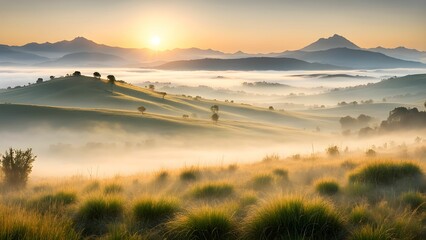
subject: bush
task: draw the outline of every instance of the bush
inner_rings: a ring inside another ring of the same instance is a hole
[[[179,205],[177,200],[164,198],[161,199],[145,198],[137,201],[133,207],[133,214],[135,219],[142,224],[149,227],[154,226],[171,217],[179,210]]]
[[[107,229],[107,224],[116,220],[122,217],[124,210],[123,204],[121,201],[114,199],[97,198],[93,198],[88,200],[82,205],[78,211],[76,218],[76,223],[77,227],[81,229],[84,235],[99,235],[105,233]]]
[[[273,177],[267,174],[263,174],[255,176],[254,176],[251,182],[254,189],[259,189],[270,186],[271,185],[273,181]]]
[[[234,188],[232,185],[225,183],[208,183],[206,184],[194,187],[192,191],[192,196],[196,198],[202,199],[211,198],[219,198],[228,197],[234,193]]]
[[[265,239],[280,239],[284,240],[289,239],[342,239],[345,234],[344,225],[339,215],[331,208],[329,204],[320,200],[309,200],[297,197],[287,198],[277,199],[266,204],[252,213],[246,220],[243,228],[244,234],[244,239],[252,240]]]
[[[390,231],[383,228],[384,227],[374,228],[370,226],[365,226],[355,231],[349,239],[352,240],[390,240],[395,239]]]
[[[357,206],[352,209],[350,213],[348,218],[349,222],[355,225],[366,224],[374,224],[375,222],[373,215],[369,212],[366,206],[364,206],[360,205],[362,206]]]
[[[376,151],[372,149],[368,149],[366,152],[366,156],[369,157],[375,157],[377,155]]]
[[[181,240],[196,240],[200,239],[219,240],[229,240],[237,238],[235,223],[231,217],[226,211],[207,207],[202,207],[202,208],[190,211],[177,217],[173,220],[167,223],[166,226],[168,228],[167,239]]]
[[[288,171],[284,169],[276,168],[278,169],[274,169],[273,172],[273,174],[280,177],[284,179],[288,179]]]
[[[159,182],[163,182],[169,177],[169,173],[167,171],[163,170],[164,171],[159,171],[161,172],[157,173],[156,177],[156,181]]]
[[[194,168],[190,168],[190,169],[183,170],[180,174],[180,176],[179,176],[182,181],[196,181],[200,174],[199,170]]]
[[[331,146],[327,148],[326,151],[329,156],[334,157],[339,156],[340,152],[339,153],[339,148],[336,146]]]
[[[375,162],[377,163],[372,163],[357,169],[349,175],[349,181],[353,183],[355,182],[364,183],[375,185],[389,185],[394,183],[402,179],[407,179],[418,178],[422,176],[422,172],[419,166],[413,163],[407,162]]]
[[[58,208],[59,207],[69,205],[75,203],[77,199],[77,197],[75,193],[63,192],[59,192],[55,194],[49,194],[41,197],[31,202],[31,207],[34,207],[43,212],[53,209],[53,210]]]
[[[72,228],[72,224],[68,221],[49,215],[43,215],[32,212],[25,211],[15,207],[9,206],[5,207],[0,205],[0,239],[5,240],[56,240],[60,239],[75,240],[81,239],[81,236]]]
[[[104,192],[106,194],[114,194],[119,193],[123,191],[123,187],[117,184],[111,184],[106,186],[105,185]]]
[[[320,179],[322,180],[318,180],[315,184],[315,188],[318,193],[325,195],[333,195],[339,192],[339,185],[335,180],[331,179]]]
[[[426,210],[426,198],[419,192],[407,192],[402,194],[401,199],[402,203],[408,206],[413,210],[416,210],[420,212]]]
[[[25,187],[28,179],[28,177],[32,170],[32,164],[36,158],[32,153],[32,149],[28,149],[25,151],[10,148],[9,150],[5,152],[5,155],[1,157],[0,161],[2,170],[4,174],[5,184],[10,187],[16,188],[20,188]]]

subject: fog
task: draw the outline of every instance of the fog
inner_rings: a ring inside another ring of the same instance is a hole
[[[101,125],[89,128],[53,126],[48,123],[24,128],[7,126],[3,124],[0,128],[0,151],[5,151],[8,147],[21,148],[32,148],[38,157],[34,165],[34,177],[76,175],[103,177],[120,174],[155,171],[165,168],[180,168],[194,165],[198,166],[213,165],[225,166],[229,164],[259,161],[267,154],[276,154],[287,157],[297,154],[322,154],[327,146],[336,145],[343,151],[346,147],[351,151],[364,151],[373,146],[379,148],[387,144],[397,146],[412,143],[417,136],[424,137],[426,132],[417,131],[361,138],[356,134],[349,136],[342,136],[337,116],[345,116],[338,112],[333,115],[327,115],[334,124],[333,129],[318,129],[316,132],[301,125],[300,128],[278,128],[269,132],[263,132],[244,122],[238,130],[232,125],[220,125],[208,130],[209,134],[193,131],[170,134],[166,132],[133,132],[124,130],[118,125]],[[286,72],[272,71],[255,71],[249,72],[227,71],[223,72],[211,71],[164,71],[141,69],[111,69],[11,68],[1,67],[0,72],[0,88],[34,83],[37,78],[41,77],[47,80],[52,75],[59,77],[77,70],[81,71],[83,75],[90,75],[97,70],[104,76],[112,73],[118,79],[143,87],[150,83],[155,83],[156,88],[175,94],[183,94],[200,95],[205,98],[222,100],[230,99],[259,106],[292,104],[295,102],[281,102],[283,97],[291,93],[308,95],[325,92],[337,87],[345,87],[378,82],[385,78],[410,74],[422,73],[422,69],[409,69],[334,71],[321,72],[291,71]],[[290,85],[289,89],[283,88],[278,91],[273,87],[246,87],[243,82],[251,83],[262,82]],[[277,126],[271,121],[267,128],[273,128]]]

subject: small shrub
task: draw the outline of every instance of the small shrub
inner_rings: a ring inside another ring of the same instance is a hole
[[[200,174],[199,170],[194,168],[190,168],[190,169],[183,170],[180,174],[179,177],[182,181],[196,181]]]
[[[111,184],[106,186],[105,185],[104,192],[106,194],[114,194],[119,193],[123,191],[123,187],[117,184]]]
[[[203,208],[193,210],[179,216],[166,224],[168,230],[166,239],[183,240],[191,239],[190,240],[202,239],[217,240],[229,240],[237,238],[235,222],[227,212],[223,210],[206,207],[201,207]]]
[[[133,214],[136,220],[144,225],[149,226],[154,226],[171,217],[179,210],[179,205],[177,200],[164,198],[160,199],[144,198],[137,201],[133,207]]]
[[[353,208],[350,213],[348,218],[349,222],[355,225],[372,224],[376,223],[375,222],[373,215],[369,212],[366,206],[361,205]]]
[[[57,209],[59,207],[69,205],[75,203],[77,199],[77,197],[75,193],[63,192],[59,192],[55,194],[49,194],[41,197],[31,202],[30,206],[36,208],[39,210],[43,212],[53,209]]]
[[[315,188],[318,193],[325,195],[333,195],[339,192],[339,185],[335,180],[331,179],[320,179],[322,180],[318,180],[315,184]]]
[[[346,161],[343,161],[340,165],[342,168],[351,170],[355,168],[357,165],[357,164],[349,160],[344,160]]]
[[[378,154],[377,153],[376,151],[372,149],[368,149],[366,152],[366,156],[369,157],[374,157]]]
[[[299,239],[342,239],[345,233],[345,229],[342,221],[339,215],[330,207],[328,203],[318,200],[309,200],[301,198],[294,197],[288,198],[277,199],[266,204],[253,212],[246,220],[243,226],[244,238],[248,240],[269,239],[280,239],[284,240]]]
[[[10,148],[0,159],[1,169],[3,171],[5,184],[9,187],[16,188],[21,188],[25,187],[28,179],[28,177],[32,170],[32,164],[37,157],[32,154],[32,149],[28,149],[25,151],[18,149],[14,149]]]
[[[422,176],[422,172],[419,166],[413,163],[407,162],[375,162],[377,163],[372,163],[357,169],[349,175],[349,181],[353,183],[353,182],[357,182],[370,184],[377,185],[387,185],[392,184],[402,179],[411,178],[417,178]]]
[[[283,179],[288,179],[288,171],[284,169],[276,168],[278,169],[274,169],[273,172],[274,175],[278,176]]]
[[[402,194],[401,199],[402,203],[408,206],[413,210],[416,210],[420,212],[426,210],[426,197],[423,196],[422,193],[418,192],[407,192]]]
[[[382,227],[376,227],[374,228],[368,225],[354,231],[349,239],[352,240],[391,240],[395,239],[390,231]]]
[[[326,151],[329,156],[334,157],[339,156],[340,152],[338,147],[336,146],[331,146],[327,148]]]
[[[219,198],[228,197],[234,193],[234,189],[233,185],[225,183],[208,183],[206,184],[194,187],[191,193],[193,197],[200,199],[217,198]]]
[[[254,176],[251,182],[253,188],[258,189],[259,189],[270,186],[271,185],[273,181],[273,177],[267,174],[262,174],[260,175]]]
[[[165,180],[169,177],[169,173],[167,171],[163,170],[164,171],[160,171],[156,176],[156,181],[158,182],[162,182],[167,181]]]
[[[81,229],[84,235],[99,235],[105,233],[107,229],[107,224],[111,222],[115,221],[122,217],[124,211],[124,207],[122,202],[118,200],[114,199],[97,198],[93,198],[86,201],[79,209],[76,218],[76,223],[77,227]]]

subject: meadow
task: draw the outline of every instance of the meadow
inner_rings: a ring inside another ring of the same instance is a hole
[[[78,176],[58,178],[31,179],[25,189],[14,191],[2,187],[0,202],[0,239],[424,239],[426,235],[426,207],[425,156],[424,141],[406,146],[396,146],[385,150],[357,151],[347,152],[332,148],[322,154],[308,155],[296,155],[284,158],[276,154],[268,155],[252,164],[230,164],[213,167],[199,166],[188,166],[177,170],[163,169],[157,172],[104,178]]]

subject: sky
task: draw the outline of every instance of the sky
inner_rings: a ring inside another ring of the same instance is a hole
[[[0,44],[21,45],[31,42],[53,42],[72,39],[78,36],[83,36],[96,42],[114,46],[141,48],[151,48],[160,50],[193,47],[231,52],[242,51],[250,53],[264,53],[299,49],[322,37],[329,37],[336,33],[347,38],[361,47],[367,48],[380,46],[393,47],[403,46],[426,51],[426,0],[255,0],[153,0],[149,1],[139,0],[0,0]]]

